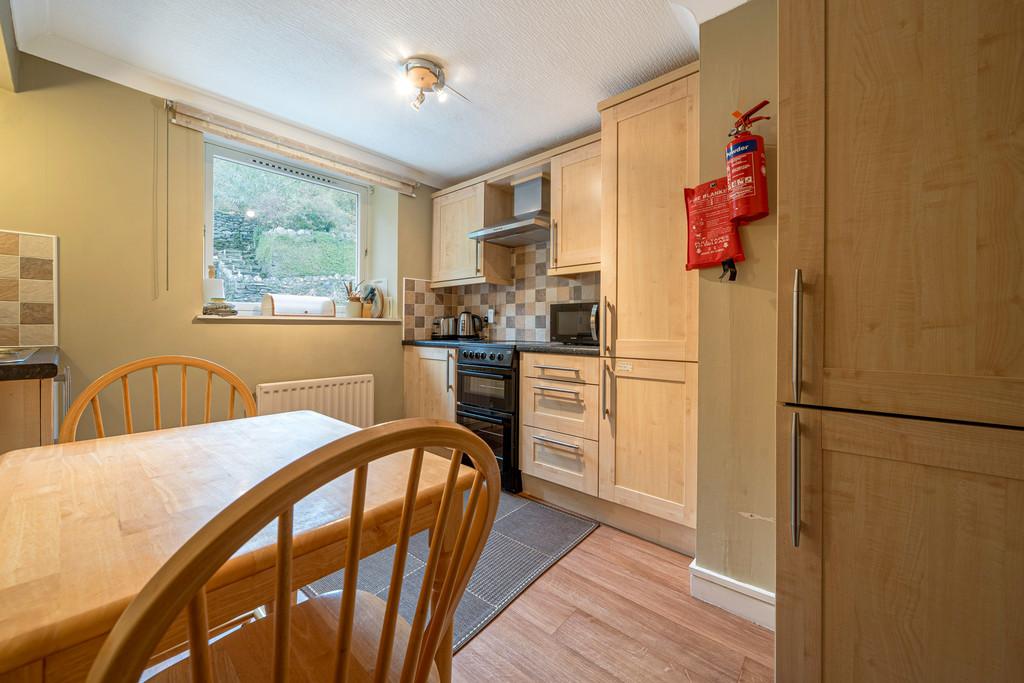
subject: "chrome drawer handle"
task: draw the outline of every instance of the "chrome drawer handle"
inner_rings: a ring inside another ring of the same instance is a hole
[[[548,365],[540,364],[534,365],[535,369],[558,371],[577,373],[580,371],[576,368],[557,366]]]
[[[536,388],[539,391],[548,391],[569,394],[574,395],[578,397],[582,394],[580,391],[556,387],[538,385]]]
[[[553,445],[572,450],[579,451],[581,446],[541,436],[533,435],[534,440],[544,443]]]

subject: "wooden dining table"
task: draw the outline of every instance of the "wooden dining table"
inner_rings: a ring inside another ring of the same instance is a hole
[[[230,503],[267,476],[314,449],[360,429],[308,410],[17,450],[0,456],[0,681],[83,681],[99,648],[124,609],[166,560],[194,533]],[[349,473],[308,496],[295,507],[294,584],[295,590],[344,567],[353,474]],[[243,546],[207,583],[210,624],[225,624],[273,600],[276,526],[270,524]],[[373,462],[369,469],[361,548],[364,558],[395,543],[412,452],[401,452]],[[431,528],[437,514],[449,459],[426,453],[413,518],[413,533]],[[187,640],[184,620],[179,616],[156,651],[170,651]],[[451,680],[451,629],[436,658],[441,677]],[[460,519],[455,514],[442,534],[442,563]],[[459,490],[469,489],[474,472],[465,466],[457,479]]]

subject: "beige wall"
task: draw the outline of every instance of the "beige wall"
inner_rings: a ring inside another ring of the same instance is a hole
[[[20,93],[0,92],[0,222],[1,228],[57,234],[60,239],[60,342],[77,390],[106,370],[128,360],[149,355],[179,353],[206,357],[237,371],[250,386],[262,382],[369,372],[376,377],[376,419],[393,419],[402,415],[402,378],[401,325],[300,324],[208,324],[192,322],[202,303],[203,245],[203,151],[201,134],[165,124],[161,100],[33,57],[22,56]],[[430,188],[420,188],[419,198],[408,198],[384,189],[375,190],[372,219],[378,232],[371,244],[371,275],[384,275],[398,291],[401,276],[429,273]],[[119,405],[111,399],[104,404],[106,414],[119,415]],[[169,161],[163,151],[169,130]]]
[[[756,132],[766,137],[772,215],[740,229],[746,260],[738,265],[739,277],[735,283],[718,282],[719,269],[702,270],[700,282],[700,353],[697,560],[700,566],[767,590],[774,591],[775,485],[774,421],[776,349],[776,261],[777,205],[775,199],[776,161],[776,126],[774,120],[757,124]],[[701,61],[701,181],[724,176],[724,150],[734,110],[748,108],[765,98],[773,101],[764,113],[775,115],[777,97],[777,69],[776,0],[754,0],[700,26]]]

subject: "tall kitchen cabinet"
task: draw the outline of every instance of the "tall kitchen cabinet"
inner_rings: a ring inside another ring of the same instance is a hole
[[[1024,680],[1024,431],[1024,198],[1024,167],[1019,162],[1024,90],[1007,86],[1024,82],[1024,17],[1019,0],[954,0],[937,7],[909,0],[795,0],[780,4],[779,213],[778,402],[777,677],[784,681],[929,680]],[[939,114],[921,103],[937,102]]]
[[[698,75],[694,64],[602,104],[602,285],[601,376],[600,497],[671,521],[695,527],[696,485],[697,312],[698,284],[696,272],[686,272],[686,216],[683,188],[698,181]]]
[[[467,234],[512,215],[513,209],[513,195],[506,189],[482,181],[467,187],[433,198],[432,287],[440,287],[481,283],[510,284],[514,281],[509,248],[495,244],[480,242],[469,238]]]

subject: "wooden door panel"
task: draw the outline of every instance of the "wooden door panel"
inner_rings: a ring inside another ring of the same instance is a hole
[[[696,419],[697,365],[693,363],[617,359],[608,359],[602,379],[602,397],[611,410],[602,420],[600,440],[600,497],[674,522],[696,526]]]
[[[467,234],[483,225],[483,183],[434,199],[433,281],[441,281],[470,278],[477,275],[479,264],[478,252],[480,243],[468,238]]]
[[[803,268],[805,278],[804,381],[801,402],[876,411],[1024,426],[1024,251],[1024,168],[1010,122],[1024,118],[1024,94],[1005,85],[1024,81],[1024,18],[1013,0],[950,2],[939,12],[913,0],[839,0],[799,0],[781,11],[780,148],[786,148],[780,173],[780,294],[789,295],[794,268]],[[793,401],[789,369],[792,321],[789,307],[780,307],[780,400]],[[942,115],[936,118],[922,102],[942,102]]]
[[[937,681],[1024,680],[1024,581],[1024,534],[1024,431],[781,407],[779,411],[778,494],[777,672],[780,680],[808,681],[917,680]],[[794,549],[791,536],[791,415],[801,416],[801,546]]]
[[[686,215],[683,188],[697,182],[698,144],[697,98],[698,78],[695,74],[605,110],[602,116],[602,185],[604,194],[602,252],[602,286],[611,304],[611,356],[682,361],[697,361],[697,273],[686,271]]]
[[[601,255],[601,176],[600,143],[596,142],[552,159],[552,216],[557,225],[553,225],[552,266],[557,269],[599,263]]]

